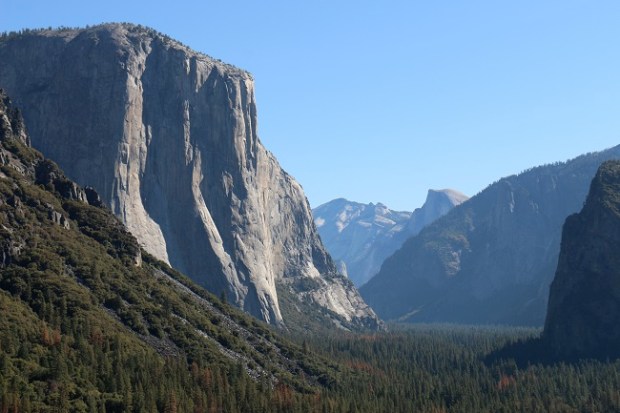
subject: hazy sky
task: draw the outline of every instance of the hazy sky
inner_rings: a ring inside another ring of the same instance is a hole
[[[148,25],[198,50],[252,72],[255,79],[261,141],[276,155],[284,168],[301,182],[313,207],[339,196],[362,202],[382,202],[393,208],[412,210],[422,204],[428,188],[455,188],[471,196],[499,178],[544,163],[565,160],[585,152],[604,149],[620,143],[620,1],[527,0],[397,1],[250,0],[246,1],[138,1],[0,0],[0,31],[47,26],[78,26],[114,21],[126,21]]]

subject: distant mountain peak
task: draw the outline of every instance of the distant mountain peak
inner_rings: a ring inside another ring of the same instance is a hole
[[[568,161],[531,168],[519,174],[500,179],[438,220],[410,239],[384,263],[379,273],[360,289],[365,299],[382,318],[412,322],[436,322],[478,324],[505,324],[541,326],[544,322],[548,288],[558,261],[562,225],[566,217],[580,209],[586,197],[589,183],[603,161],[620,158],[620,145],[608,150],[586,154]],[[441,198],[438,191],[429,191],[429,201]],[[454,198],[459,196],[452,191],[441,192]]]
[[[339,198],[313,209],[315,224],[327,249],[337,262],[342,262],[341,270],[345,268],[349,277],[357,285],[363,284],[377,273],[384,259],[397,250],[408,237],[416,234],[427,225],[468,198],[457,191],[449,189],[445,190],[429,190],[425,204],[413,212],[392,210],[381,202],[365,204],[350,201]]]
[[[429,189],[427,195],[424,205],[414,211],[407,225],[407,232],[409,236],[417,235],[422,229],[444,215],[452,209],[470,198],[458,191],[451,189],[443,189],[439,190]]]
[[[470,198],[468,196],[456,190],[452,189],[443,189],[437,190],[433,189],[429,189],[426,200],[427,202],[431,199],[442,196],[447,197],[452,204],[458,205],[464,202]]]

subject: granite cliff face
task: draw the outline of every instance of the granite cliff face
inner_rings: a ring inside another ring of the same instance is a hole
[[[620,161],[609,161],[602,165],[593,180],[587,200],[581,212],[568,217],[563,228],[562,241],[557,270],[550,289],[548,311],[543,336],[543,340],[551,349],[556,357],[593,357],[597,358],[620,357]]]
[[[246,72],[196,52],[152,30],[132,25],[109,24],[82,30],[38,31],[0,39],[0,83],[23,109],[33,145],[56,162],[78,183],[95,187],[103,199],[150,253],[169,263],[215,293],[226,293],[232,303],[273,324],[283,322],[276,286],[290,290],[297,298],[317,305],[344,326],[376,326],[377,318],[337,269],[321,244],[313,224],[310,209],[300,185],[281,169],[275,158],[262,146],[257,135],[257,116],[252,77]],[[292,290],[298,279],[314,279],[313,288],[302,293]]]
[[[5,383],[20,383],[19,398],[12,410],[41,412],[58,410],[57,388],[81,389],[62,402],[64,411],[82,411],[88,403],[105,411],[118,411],[124,408],[155,412],[163,410],[156,397],[150,397],[164,382],[179,381],[174,387],[188,400],[205,390],[204,383],[190,379],[200,370],[215,375],[236,369],[253,381],[289,385],[293,391],[322,391],[339,367],[333,361],[302,355],[302,348],[280,337],[269,328],[219,300],[178,272],[142,252],[136,239],[116,217],[98,201],[95,193],[70,181],[59,167],[30,146],[23,119],[0,88],[0,326],[2,370],[0,378],[3,395],[0,410],[8,411]],[[251,411],[255,405],[270,405],[271,387],[266,385],[246,399],[251,402],[233,406],[234,411]],[[48,372],[50,359],[66,367],[60,386],[50,390],[50,374],[32,374],[32,371]],[[171,405],[179,411],[230,411],[231,403],[198,407],[190,402]],[[249,382],[237,373],[234,378],[221,380],[209,388],[246,389]],[[123,387],[142,397],[138,404],[129,401],[120,407],[117,398]],[[67,345],[64,350],[57,351],[61,341]],[[256,399],[262,399],[266,403],[252,404]],[[114,380],[122,375],[122,385]],[[161,371],[164,365],[175,366]]]
[[[345,199],[336,199],[313,209],[314,220],[322,240],[332,257],[341,265],[343,270],[357,286],[364,284],[378,272],[384,260],[400,248],[406,239],[419,233],[421,229],[447,213],[450,209],[466,200],[467,196],[453,190],[429,190],[426,201],[422,207],[416,209],[413,213],[405,211],[394,211],[381,204],[363,204],[349,201]]]
[[[544,322],[549,288],[558,260],[562,225],[567,216],[579,210],[586,197],[589,183],[603,161],[620,158],[620,145],[608,150],[579,157],[567,162],[534,168],[520,174],[501,179],[439,219],[405,242],[402,248],[384,262],[380,272],[360,289],[364,298],[382,318],[411,322],[444,322],[476,324],[504,324],[541,326]]]

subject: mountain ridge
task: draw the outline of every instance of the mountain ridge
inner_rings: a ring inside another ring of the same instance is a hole
[[[586,196],[589,183],[602,161],[620,158],[620,145],[603,151],[586,154],[568,161],[531,168],[519,174],[500,179],[423,230],[415,237],[411,238],[391,257],[385,261],[379,274],[361,288],[362,294],[380,316],[388,319],[413,322],[444,322],[474,324],[500,324],[541,326],[544,322],[549,285],[553,277],[559,251],[561,228],[565,218],[580,208]]]
[[[314,227],[309,205],[299,184],[281,168],[274,156],[262,146],[257,134],[257,112],[252,78],[248,73],[190,49],[153,30],[136,25],[108,24],[88,28],[29,32],[0,38],[0,83],[21,107],[34,145],[61,166],[78,183],[95,187],[105,202],[150,253],[179,269],[217,295],[224,293],[230,302],[272,324],[283,325],[278,289],[283,289],[318,310],[326,310],[333,322],[346,328],[378,327],[378,318],[337,269],[322,245]],[[294,288],[311,278],[302,292]]]
[[[568,217],[563,227],[561,250],[556,273],[550,288],[549,304],[542,339],[553,353],[554,357],[565,358],[591,357],[599,359],[616,358],[620,356],[620,332],[617,327],[620,317],[620,263],[617,252],[620,247],[620,177],[620,161],[607,161],[601,165],[592,181],[588,196],[581,211]]]
[[[307,355],[300,347],[274,334],[267,325],[222,302],[184,276],[140,249],[138,242],[98,199],[92,190],[88,191],[68,179],[57,165],[29,146],[24,123],[4,92],[0,89],[0,273],[0,331],[1,343],[0,406],[20,411],[76,410],[129,411],[199,410],[252,411],[260,404],[279,405],[271,386],[286,386],[292,400],[301,401],[308,392],[320,391],[323,381],[335,375],[334,368],[320,357]],[[236,398],[224,394],[224,388],[234,391]]]
[[[343,270],[357,286],[362,285],[378,272],[383,261],[399,248],[408,237],[415,235],[424,227],[446,213],[453,207],[464,201],[468,197],[453,189],[432,190],[428,191],[426,200],[422,207],[418,208],[412,212],[391,210],[381,202],[365,204],[351,201],[341,198],[330,201],[313,209],[314,220],[322,240],[331,254]]]

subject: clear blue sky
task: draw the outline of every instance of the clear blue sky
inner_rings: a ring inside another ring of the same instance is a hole
[[[620,143],[620,2],[588,0],[450,1],[322,1],[255,1],[68,1],[0,0],[0,31],[47,26],[78,26],[114,21],[127,21],[147,25],[166,33],[193,48],[252,72],[255,78],[261,141],[277,156],[284,168],[301,182],[313,207],[339,196],[362,202],[382,202],[395,209],[414,209],[422,204],[428,188],[452,187],[471,196],[499,178],[539,164],[568,159],[582,153],[607,148]]]

